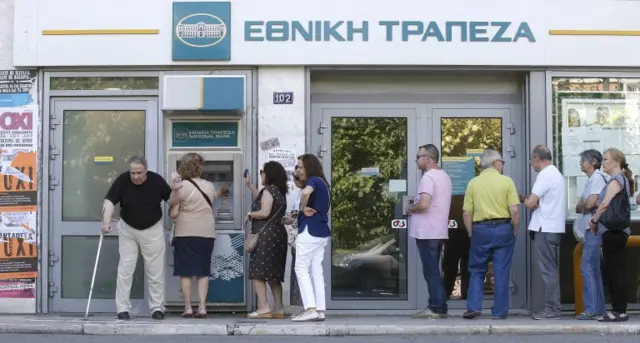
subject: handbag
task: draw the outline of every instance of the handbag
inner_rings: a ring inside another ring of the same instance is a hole
[[[278,209],[267,221],[263,227],[256,233],[254,234],[249,230],[247,230],[247,234],[245,240],[245,251],[249,253],[253,253],[257,249],[259,237],[263,230],[267,227],[280,211],[283,207],[283,203]],[[259,195],[262,196],[262,194]]]
[[[626,190],[626,183],[623,179],[622,189],[614,196],[606,210],[601,216],[599,221],[610,231],[615,232],[619,232],[624,230],[630,226],[630,202]],[[609,183],[613,181],[612,179]]]

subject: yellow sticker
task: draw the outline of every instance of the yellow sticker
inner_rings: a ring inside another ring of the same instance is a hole
[[[94,164],[113,164],[114,160],[114,157],[112,156],[95,156],[94,159]]]

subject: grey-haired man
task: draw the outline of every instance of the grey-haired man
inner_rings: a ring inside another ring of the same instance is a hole
[[[130,292],[139,252],[142,254],[148,283],[149,299],[149,307],[153,319],[164,320],[164,271],[166,242],[162,222],[162,201],[169,202],[174,193],[165,180],[158,174],[147,170],[147,162],[145,158],[137,156],[129,159],[129,171],[121,174],[110,187],[103,204],[102,232],[107,233],[111,232],[111,222],[114,211],[115,205],[120,204],[120,220],[118,224],[119,256],[116,295],[117,318],[123,320],[131,319],[129,313],[131,311]],[[174,190],[180,187],[181,183],[177,181],[172,183]]]

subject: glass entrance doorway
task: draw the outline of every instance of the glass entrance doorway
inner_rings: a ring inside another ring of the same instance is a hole
[[[519,118],[517,108],[509,105],[499,106],[444,105],[432,106],[412,104],[314,104],[312,110],[312,127],[318,134],[312,138],[313,151],[321,157],[332,188],[334,206],[331,213],[332,241],[325,260],[328,309],[401,309],[412,310],[427,307],[428,294],[414,240],[407,236],[407,218],[403,211],[404,196],[414,196],[422,173],[418,170],[415,160],[418,146],[430,143],[435,144],[441,152],[441,165],[449,173],[453,183],[453,196],[450,217],[450,238],[443,253],[442,267],[447,290],[451,295],[449,308],[464,308],[468,275],[465,271],[468,258],[469,239],[462,221],[462,205],[467,182],[479,172],[479,157],[484,149],[493,148],[501,152],[507,162],[504,174],[515,178],[518,186],[522,181],[523,169],[513,166],[520,156],[516,153],[521,147],[512,143]],[[492,276],[489,268],[485,289],[486,307],[490,307],[492,292]],[[511,302],[513,306],[524,305],[524,299]],[[524,251],[524,240],[516,248]],[[515,297],[517,288],[512,286]],[[514,260],[514,269],[519,266]]]
[[[157,130],[147,127],[157,127],[157,100],[65,100],[53,99],[51,105],[53,109],[51,140],[51,155],[49,159],[51,166],[50,185],[51,223],[49,256],[50,274],[49,288],[50,308],[52,312],[84,312],[88,296],[99,239],[102,216],[102,203],[108,189],[117,176],[128,169],[128,159],[135,155],[147,156],[150,168],[157,171]],[[118,258],[118,233],[115,224],[113,232],[105,235],[93,292],[92,312],[115,312],[115,293]],[[141,256],[133,277],[131,297],[135,313],[147,313],[146,291]],[[116,206],[115,220],[119,219],[119,206]]]

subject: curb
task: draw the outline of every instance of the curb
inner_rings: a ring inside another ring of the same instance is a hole
[[[621,335],[640,335],[640,323],[555,324],[535,325],[511,324],[442,325],[438,324],[418,325],[385,325],[363,324],[310,324],[288,325],[252,324],[191,324],[117,323],[60,323],[49,322],[45,323],[0,323],[0,333],[27,334],[63,334],[86,335],[196,335],[225,336],[366,336],[370,335],[389,336],[414,335],[494,335],[517,334],[525,335],[556,334],[598,334]]]

